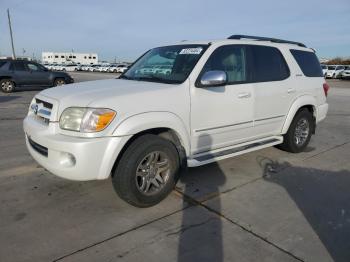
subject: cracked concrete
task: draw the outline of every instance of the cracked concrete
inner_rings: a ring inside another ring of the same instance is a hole
[[[2,135],[0,142],[0,261],[196,261],[349,261],[350,255],[350,152],[350,82],[330,81],[330,85],[338,85],[331,89],[329,98],[330,112],[326,120],[320,124],[306,151],[300,154],[290,154],[274,148],[265,149],[190,170],[180,179],[175,190],[165,201],[154,207],[146,209],[138,209],[130,206],[118,199],[113,190],[110,181],[73,182],[57,178],[38,166],[26,152],[21,124],[31,98],[38,90],[21,92],[0,96],[0,127]],[[77,81],[114,76],[106,74],[80,73],[74,75]]]

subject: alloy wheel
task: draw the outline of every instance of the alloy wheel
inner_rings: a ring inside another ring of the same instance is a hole
[[[171,170],[170,165],[170,161],[168,157],[164,152],[159,151],[155,151],[146,155],[140,162],[136,170],[136,184],[137,188],[142,194],[149,195],[153,195],[157,193],[163,189],[169,179]]]
[[[12,91],[14,86],[12,82],[13,81],[8,80],[7,81],[3,81],[1,84],[1,87],[4,92],[10,92]]]
[[[294,135],[294,140],[297,146],[302,146],[306,142],[310,132],[310,126],[308,120],[304,118],[302,118],[297,122]]]

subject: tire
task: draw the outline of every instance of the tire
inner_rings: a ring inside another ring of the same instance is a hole
[[[315,124],[312,113],[308,109],[304,108],[297,112],[287,132],[284,136],[284,142],[277,147],[283,150],[292,153],[297,153],[301,152],[306,148],[310,141],[312,133],[315,128]],[[295,138],[299,136],[299,139]],[[307,134],[304,133],[307,132]]]
[[[179,154],[174,144],[167,140],[158,136],[149,134],[150,135],[144,135],[136,139],[129,146],[123,154],[112,176],[112,181],[114,189],[121,199],[134,206],[139,207],[148,207],[156,205],[169,195],[176,183],[179,175]]]
[[[10,79],[4,79],[0,80],[0,87],[2,92],[6,93],[10,93],[14,91],[15,89],[15,83]]]
[[[66,81],[62,78],[56,78],[54,81],[53,86],[56,86],[54,87],[59,86],[66,84]]]

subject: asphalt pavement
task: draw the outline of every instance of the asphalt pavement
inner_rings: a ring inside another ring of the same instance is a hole
[[[135,208],[125,203],[116,196],[109,179],[102,181],[78,182],[61,179],[49,173],[35,163],[26,151],[22,123],[32,98],[41,89],[33,88],[11,94],[0,94],[0,261],[197,261],[343,261],[350,262],[350,81],[328,80],[331,87],[328,99],[330,109],[326,120],[319,125],[306,151],[299,154],[290,154],[275,148],[268,148],[197,168],[191,168],[181,178],[172,194],[164,201],[155,207],[144,209]],[[118,77],[112,73],[71,73],[76,82]]]

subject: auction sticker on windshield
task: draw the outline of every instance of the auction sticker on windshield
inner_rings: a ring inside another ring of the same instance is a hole
[[[197,48],[187,48],[183,49],[178,53],[181,54],[187,54],[185,55],[194,54],[200,54],[203,49],[204,48],[199,47]]]

